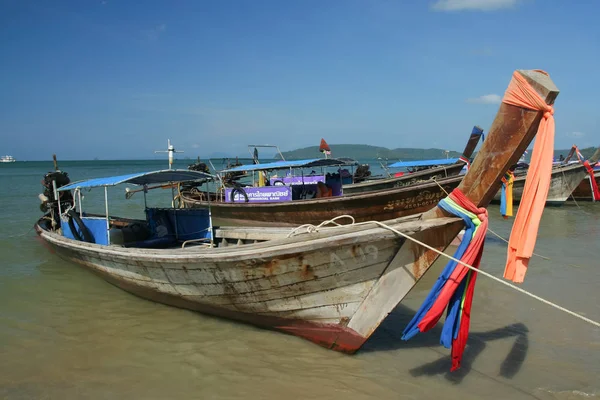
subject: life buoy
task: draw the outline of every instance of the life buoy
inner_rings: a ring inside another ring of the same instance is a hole
[[[235,193],[238,192],[244,197],[245,201],[245,202],[249,202],[249,199],[247,194],[243,188],[241,187],[236,187],[231,191],[230,200],[231,202],[235,202]]]
[[[95,243],[94,237],[89,230],[85,225],[75,210],[72,209],[68,211],[68,224],[71,231],[73,235],[77,240],[86,242],[91,243]],[[81,235],[74,225],[77,224],[81,233]]]

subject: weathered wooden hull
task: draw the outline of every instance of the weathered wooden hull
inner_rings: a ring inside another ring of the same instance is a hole
[[[466,164],[462,163],[434,168],[413,173],[408,173],[400,177],[381,179],[346,185],[343,186],[343,192],[345,195],[390,189],[411,186],[434,180],[438,180],[459,175],[459,174]]]
[[[290,333],[335,350],[351,353],[359,349],[389,312],[397,305],[429,267],[429,263],[419,261],[425,249],[399,237],[390,231],[377,227],[335,228],[329,232],[300,235],[296,237],[240,246],[237,252],[231,248],[154,250],[104,246],[71,240],[46,230],[38,223],[36,230],[40,237],[60,257],[84,266],[117,287],[149,300]],[[463,226],[462,221],[453,218],[425,221],[414,219],[406,222],[389,224],[441,250],[449,244]]]
[[[556,168],[552,172],[550,187],[546,204],[548,205],[561,206],[570,196],[576,187],[580,184],[587,174],[585,167],[579,164],[569,166]],[[526,176],[515,177],[513,188],[513,200],[520,203],[524,188]],[[501,191],[498,191],[494,198],[495,203],[500,201]]]
[[[593,201],[591,183],[589,179],[589,176],[585,176],[584,178],[572,193],[572,196],[568,199],[573,199],[577,201]],[[600,187],[600,171],[595,171],[594,178],[598,186]]]
[[[342,215],[350,215],[358,222],[375,220],[382,221],[420,213],[426,211],[436,204],[450,192],[459,185],[462,175],[444,179],[436,182],[432,181],[412,186],[323,199],[300,200],[289,202],[267,203],[236,203],[214,202],[210,203],[212,217],[215,225],[256,226],[296,226],[304,224],[319,224],[324,221]],[[208,202],[195,200],[188,195],[181,194],[186,207],[193,208],[206,208],[210,206]]]

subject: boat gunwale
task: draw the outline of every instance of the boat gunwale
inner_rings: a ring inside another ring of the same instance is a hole
[[[424,190],[430,187],[438,187],[447,183],[459,181],[463,179],[462,175],[457,175],[435,180],[430,180],[419,183],[413,185],[368,191],[332,197],[307,199],[301,199],[290,201],[268,202],[259,202],[255,203],[247,202],[237,202],[211,201],[199,200],[192,198],[185,192],[180,193],[183,201],[192,204],[215,207],[265,207],[269,208],[284,207],[289,207],[299,204],[305,205],[310,204],[328,204],[354,200],[352,201],[390,195],[418,190]]]
[[[40,219],[35,226],[36,230],[41,237],[52,244],[76,251],[89,252],[120,257],[128,257],[135,256],[137,260],[151,260],[159,262],[165,260],[180,262],[190,260],[197,262],[222,262],[235,261],[241,258],[256,258],[260,259],[305,252],[315,248],[324,247],[331,243],[338,245],[346,244],[351,241],[357,244],[371,241],[376,237],[380,239],[395,238],[402,240],[405,239],[390,230],[374,224],[326,228],[319,232],[301,234],[291,237],[287,237],[236,246],[214,247],[200,247],[153,249],[117,246],[113,245],[109,246],[84,242],[66,238],[58,233],[49,231],[40,225]],[[413,216],[407,221],[390,220],[383,223],[401,231],[405,226],[403,233],[410,235],[430,229],[462,222],[461,218],[447,217],[425,220]]]

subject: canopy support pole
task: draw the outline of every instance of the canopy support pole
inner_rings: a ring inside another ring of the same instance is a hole
[[[109,246],[110,244],[110,229],[109,216],[108,199],[108,195],[107,186],[104,186],[105,204],[106,227],[107,233],[107,242]]]
[[[210,189],[209,185],[208,180],[206,182],[208,207],[209,228],[210,238],[210,243],[211,249],[214,245],[213,230],[212,218],[210,197]]]
[[[144,208],[146,211],[147,207],[147,191],[148,189],[146,184],[143,185],[144,202]]]
[[[82,218],[83,217],[82,212],[82,203],[81,190],[79,189],[77,189],[78,199],[79,206],[79,210],[80,218]]]
[[[59,218],[59,220],[62,214],[60,196],[59,198],[59,193],[57,189],[56,180],[53,180],[52,182],[54,194],[54,198],[56,199],[58,203]]]

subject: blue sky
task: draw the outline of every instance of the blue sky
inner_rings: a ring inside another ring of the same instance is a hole
[[[154,158],[152,151],[166,147],[167,137],[190,158],[220,152],[245,155],[247,143],[277,143],[283,151],[317,144],[322,136],[330,143],[352,143],[399,147],[435,147],[460,150],[474,123],[489,128],[513,69],[546,69],[561,90],[556,106],[556,147],[565,148],[576,142],[581,147],[600,145],[598,100],[600,48],[600,2],[551,0],[296,0],[133,1],[101,0],[56,1],[0,0],[0,154],[11,154],[19,159],[47,159],[55,151],[61,159]]]

